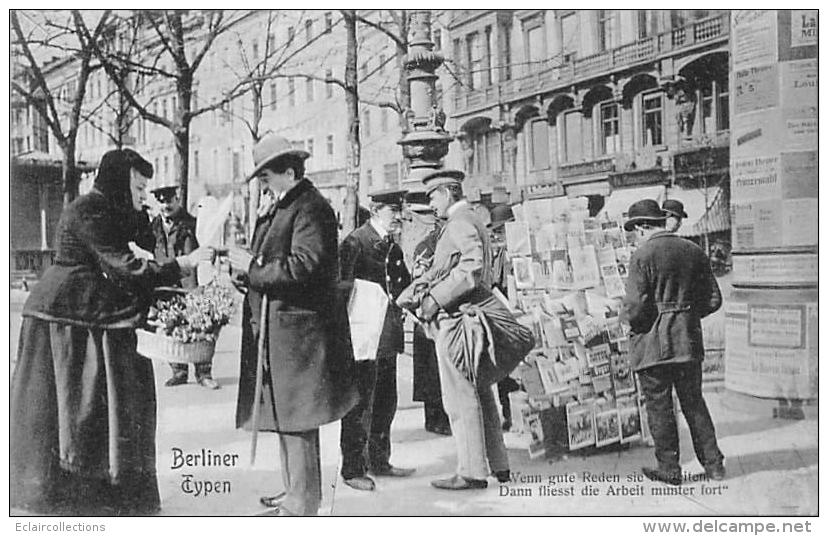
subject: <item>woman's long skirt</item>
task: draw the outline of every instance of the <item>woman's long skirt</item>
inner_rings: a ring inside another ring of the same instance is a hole
[[[134,329],[94,329],[25,317],[21,329],[17,362],[11,387],[10,416],[10,506],[37,513],[59,515],[145,515],[157,512],[160,506],[155,460],[156,406],[155,381],[151,362],[138,354]]]

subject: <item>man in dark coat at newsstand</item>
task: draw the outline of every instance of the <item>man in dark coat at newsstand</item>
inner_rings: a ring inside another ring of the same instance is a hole
[[[181,204],[177,185],[163,185],[151,191],[160,205],[160,213],[152,220],[151,225],[155,239],[154,250],[155,259],[160,263],[182,255],[186,255],[197,249],[199,245],[196,236],[196,220]],[[197,384],[210,389],[219,389],[219,384],[211,377],[212,361],[194,364]],[[186,384],[188,380],[188,363],[170,363],[173,374],[164,384],[169,387]],[[198,286],[196,272],[181,278],[179,285],[187,290]]]
[[[424,426],[427,431],[441,435],[452,435],[448,416],[445,411],[442,399],[439,369],[434,341],[428,338],[421,324],[416,322],[413,329],[412,354],[413,367],[412,374],[413,393],[412,400],[424,402]],[[417,278],[430,268],[438,239],[444,222],[436,217],[428,202],[428,198],[425,192],[410,192],[406,198],[409,211],[417,214],[426,221],[431,220],[432,230],[414,247],[412,277]]]
[[[282,500],[262,499],[274,515],[316,515],[321,501],[319,427],[342,417],[356,404],[357,394],[353,381],[354,362],[345,302],[339,298],[338,275],[337,221],[333,209],[309,180],[304,177],[304,161],[310,154],[293,148],[289,140],[269,134],[253,147],[254,170],[250,177],[257,177],[263,187],[275,193],[274,204],[258,218],[249,251],[234,247],[230,248],[230,260],[234,279],[248,289],[244,303],[240,377],[236,419],[237,427],[251,428],[256,384],[257,342],[261,329],[266,337],[258,429],[278,432],[285,494]],[[266,307],[266,326],[259,326],[263,303]]]
[[[340,247],[341,280],[348,281],[358,279],[378,284],[388,296],[388,304],[375,356],[357,356],[356,369],[357,383],[360,394],[360,401],[342,420],[340,443],[343,459],[341,474],[346,485],[361,491],[373,491],[376,485],[367,473],[377,476],[405,477],[413,473],[414,469],[391,466],[390,460],[391,451],[390,430],[397,407],[397,355],[403,351],[403,311],[393,302],[412,279],[404,262],[402,250],[393,237],[399,231],[404,190],[384,190],[369,194],[371,218],[346,237]]]
[[[642,468],[645,477],[673,485],[681,485],[682,473],[679,458],[679,441],[672,393],[674,388],[689,427],[696,455],[709,478],[721,481],[724,477],[723,455],[717,444],[714,426],[702,394],[702,362],[704,355],[701,319],[719,309],[722,298],[707,257],[697,245],[665,230],[666,215],[655,200],[645,199],[630,205],[625,230],[638,232],[640,246],[632,255],[621,318],[630,324],[630,355],[633,368],[637,372],[645,399],[649,425],[655,445],[657,468]]]

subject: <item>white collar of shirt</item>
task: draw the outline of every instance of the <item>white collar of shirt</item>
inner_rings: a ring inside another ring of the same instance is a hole
[[[448,208],[447,212],[447,216],[451,217],[460,207],[466,206],[468,205],[468,201],[464,199],[461,199]]]
[[[385,239],[386,235],[389,233],[384,229],[380,223],[377,218],[372,217],[369,221],[370,224],[379,235],[381,239]]]

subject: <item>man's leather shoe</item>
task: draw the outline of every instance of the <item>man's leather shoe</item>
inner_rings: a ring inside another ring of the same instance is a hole
[[[274,508],[273,508],[261,513],[255,515],[261,517],[288,517],[297,515],[280,505]]]
[[[713,480],[719,481],[724,480],[726,476],[726,472],[724,466],[720,463],[712,464],[705,467],[705,472],[708,477]]]
[[[286,495],[286,492],[282,492],[278,494],[273,496],[262,496],[259,501],[262,505],[268,508],[277,508],[280,506]]]
[[[216,390],[220,388],[220,384],[210,377],[205,377],[198,378],[198,384],[204,387],[209,389]]]
[[[428,425],[424,428],[428,431],[440,435],[451,436],[452,432],[449,424],[442,425],[441,423],[437,425]]]
[[[642,470],[644,476],[651,480],[663,482],[675,486],[681,485],[682,481],[681,473],[673,473],[654,468],[643,467]]]
[[[374,469],[370,472],[376,476],[399,477],[407,477],[412,475],[417,469],[411,468],[405,468],[395,467],[391,465],[382,468]]]
[[[370,477],[366,476],[362,476],[360,477],[356,477],[344,480],[345,484],[354,489],[361,491],[375,491],[375,483]]]
[[[187,375],[183,375],[175,374],[165,382],[165,386],[169,387],[176,386],[188,383],[188,379]]]
[[[449,478],[436,480],[431,482],[431,485],[438,489],[455,490],[482,489],[486,489],[489,483],[485,480],[466,478],[459,475],[455,475]]]
[[[508,470],[494,471],[492,476],[495,476],[499,483],[505,483],[510,481],[510,470],[506,469]]]

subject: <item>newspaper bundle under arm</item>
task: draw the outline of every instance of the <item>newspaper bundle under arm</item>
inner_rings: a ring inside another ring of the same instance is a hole
[[[380,285],[366,280],[354,279],[353,287],[348,304],[348,313],[354,357],[356,361],[371,360],[375,359],[388,305],[388,297]]]
[[[232,206],[232,194],[228,194],[220,203],[215,197],[207,196],[201,199],[198,205],[196,227],[196,239],[201,247],[209,246],[215,248],[221,248],[221,238],[224,225],[230,214]],[[213,280],[218,273],[210,262],[200,262],[197,268],[197,279],[199,284],[203,285]]]

